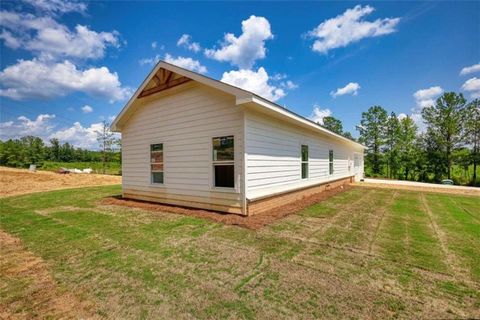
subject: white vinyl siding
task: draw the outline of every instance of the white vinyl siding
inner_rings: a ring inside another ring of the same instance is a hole
[[[241,176],[243,172],[243,115],[241,109],[235,105],[234,97],[195,82],[171,89],[169,93],[154,95],[144,98],[143,103],[128,120],[122,130],[122,166],[124,194],[132,195],[139,199],[143,197],[154,198],[161,202],[220,210],[222,205],[239,209],[242,205],[241,184]],[[215,190],[213,184],[212,139],[221,136],[235,136],[235,188],[227,190]],[[164,185],[151,185],[150,158],[150,144],[163,143],[164,160]]]
[[[348,144],[337,140],[285,122],[253,111],[246,111],[246,148],[247,198],[251,200],[272,194],[309,186],[355,175],[351,167],[349,171],[349,159],[353,159],[355,152],[363,152],[360,148],[356,149]],[[301,156],[299,151],[302,145],[308,145],[308,179],[301,179]],[[329,171],[329,150],[334,150],[333,175]]]

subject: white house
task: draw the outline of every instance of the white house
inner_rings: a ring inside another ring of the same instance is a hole
[[[123,196],[128,198],[249,215],[258,213],[301,198],[363,177],[363,156],[364,146],[332,132],[315,123],[253,93],[178,67],[162,61],[158,63],[117,117],[112,124],[112,131],[122,132],[122,152]]]

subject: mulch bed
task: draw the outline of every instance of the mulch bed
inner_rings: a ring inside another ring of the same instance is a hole
[[[298,201],[284,205],[273,210],[256,215],[246,217],[237,214],[227,213],[168,205],[145,201],[122,198],[121,196],[115,197],[109,197],[102,199],[100,203],[106,205],[124,206],[143,209],[148,211],[159,212],[167,212],[207,219],[212,221],[229,225],[234,225],[250,229],[256,230],[273,223],[278,220],[284,217],[298,212],[316,203],[327,199],[343,191],[352,189],[353,187],[346,185],[322,192],[321,193],[306,197]]]

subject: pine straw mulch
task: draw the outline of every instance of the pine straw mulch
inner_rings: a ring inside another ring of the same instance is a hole
[[[352,189],[353,187],[349,185],[345,185],[322,192],[311,196],[305,197],[299,200],[260,214],[246,217],[238,214],[228,213],[168,205],[145,201],[122,198],[122,196],[108,197],[101,200],[99,204],[107,205],[131,207],[156,212],[166,212],[202,218],[227,225],[234,225],[254,230],[257,230],[278,220],[284,217],[298,212],[316,203],[327,199],[343,191]]]

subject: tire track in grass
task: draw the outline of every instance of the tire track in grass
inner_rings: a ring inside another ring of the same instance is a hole
[[[399,192],[395,190],[393,193],[391,198],[389,204],[384,207],[382,207],[381,211],[381,215],[377,225],[376,226],[374,233],[369,243],[368,250],[368,255],[372,255],[373,244],[374,244],[378,237],[379,231],[387,211],[386,207],[391,205],[397,196]]]
[[[467,271],[455,262],[459,259],[449,250],[447,243],[448,243],[446,234],[439,228],[438,224],[426,199],[424,193],[421,193],[420,197],[423,205],[423,207],[429,218],[432,229],[438,241],[446,259],[446,262],[449,268],[453,273],[453,275],[459,275],[462,280],[466,282],[470,282]]]
[[[480,223],[480,219],[472,213],[462,205],[457,202],[453,197],[450,197],[449,200],[454,203],[454,204],[460,208],[473,218],[477,223]]]
[[[451,196],[427,195],[427,201],[433,209],[432,212],[437,219],[439,227],[444,233],[448,241],[446,244],[450,251],[452,251],[457,258],[457,263],[464,267],[468,272],[468,276],[472,281],[477,282],[477,287],[480,276],[480,261],[478,257],[478,252],[480,252],[480,227],[476,220],[455,203]]]

